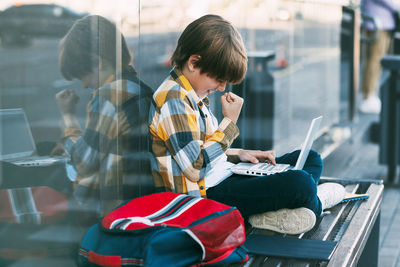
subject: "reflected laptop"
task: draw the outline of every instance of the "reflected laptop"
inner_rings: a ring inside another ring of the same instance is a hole
[[[292,166],[288,164],[278,164],[274,165],[267,163],[260,163],[256,164],[250,163],[239,163],[231,167],[231,171],[236,174],[244,175],[257,176],[261,176],[268,175],[289,170],[291,169],[296,170],[300,170],[303,168],[314,140],[319,129],[320,124],[322,119],[322,116],[313,119],[310,126],[306,137],[301,149],[301,151],[295,166]]]
[[[69,158],[57,156],[53,157],[47,156],[37,156],[36,152],[36,148],[29,124],[25,112],[21,109],[4,109],[0,111],[0,160],[9,162],[21,166],[46,166],[58,163],[64,163],[68,161]]]

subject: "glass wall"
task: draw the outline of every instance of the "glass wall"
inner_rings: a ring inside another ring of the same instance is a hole
[[[248,79],[253,81],[231,89],[236,93],[246,97],[241,117],[241,135],[235,144],[250,148],[268,149],[273,148],[280,152],[298,147],[305,135],[311,119],[319,115],[324,116],[322,129],[339,121],[339,101],[340,35],[341,5],[332,3],[285,1],[205,1],[196,4],[186,0],[176,6],[177,1],[154,1],[141,3],[140,50],[139,57],[143,56],[147,60],[142,60],[139,65],[140,75],[155,89],[166,76],[170,67],[168,59],[174,48],[179,34],[189,22],[202,15],[209,13],[218,14],[231,21],[240,30],[248,52],[255,60],[250,59],[249,72],[256,72],[255,77],[248,75]],[[211,98],[215,115],[221,119],[218,93]],[[260,60],[260,53],[266,57],[266,67],[261,69],[256,66]],[[151,10],[159,14],[165,14],[155,18],[147,13],[154,14]],[[275,55],[275,59],[267,59],[270,54]],[[152,58],[145,55],[151,53]],[[151,71],[147,69],[153,64]]]
[[[147,117],[147,90],[136,91],[141,100],[129,98],[130,83],[117,83],[118,79],[130,75],[125,60],[124,41],[132,57],[129,63],[137,72],[137,77],[154,90],[166,79],[172,66],[169,59],[175,47],[180,33],[192,21],[207,13],[218,14],[232,22],[242,34],[249,56],[249,70],[242,84],[226,88],[244,97],[245,101],[238,124],[242,133],[232,146],[259,149],[275,149],[278,155],[300,146],[313,117],[324,115],[321,132],[338,122],[340,101],[340,33],[341,5],[332,1],[255,0],[186,1],[182,0],[100,0],[82,1],[78,0],[26,1],[22,5],[10,0],[0,2],[0,110],[1,154],[0,199],[0,266],[27,263],[36,266],[73,266],[78,244],[84,232],[100,217],[123,200],[151,192],[152,180],[148,169],[147,154],[148,144],[144,136],[148,129],[142,118]],[[71,37],[72,45],[60,40],[75,22],[88,15],[99,15],[114,23],[123,36],[113,31],[108,42],[103,40],[111,33],[97,20],[85,31]],[[17,160],[36,155],[62,157],[55,163],[29,163],[35,165],[22,165]],[[212,109],[218,119],[222,118],[218,93],[210,97]],[[88,37],[92,38],[87,46],[83,44]],[[134,85],[139,82],[132,78]]]

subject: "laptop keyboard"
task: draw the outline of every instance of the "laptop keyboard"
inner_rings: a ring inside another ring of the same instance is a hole
[[[271,173],[282,172],[282,171],[287,169],[290,166],[287,164],[279,164],[275,165],[269,164],[261,164],[258,169],[264,172]]]
[[[21,166],[47,166],[57,162],[64,161],[64,158],[56,157],[52,158],[46,157],[42,158],[27,158],[19,160],[12,161],[12,163]]]
[[[232,171],[235,172],[235,168],[239,174],[249,175],[253,175],[258,176],[267,175],[279,172],[285,171],[291,168],[289,164],[279,164],[275,165],[264,163],[255,164],[251,163],[241,163],[232,167]]]
[[[258,169],[265,171],[270,171],[274,169],[275,168],[280,168],[271,164],[264,164]]]

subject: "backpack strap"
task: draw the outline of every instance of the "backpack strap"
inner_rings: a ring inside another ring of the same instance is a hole
[[[121,256],[103,255],[96,253],[92,251],[88,251],[82,248],[80,248],[79,253],[80,256],[86,257],[89,261],[89,262],[102,266],[116,267],[133,265],[136,266],[140,265],[144,265],[144,261],[142,259],[130,258],[122,258]]]

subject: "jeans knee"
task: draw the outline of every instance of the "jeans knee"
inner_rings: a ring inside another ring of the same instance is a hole
[[[319,165],[322,169],[323,163],[322,158],[318,152],[314,150],[310,150],[309,153],[307,160],[309,164],[315,165]]]
[[[318,162],[320,162],[322,165],[322,159],[320,155],[317,151],[313,150],[310,150],[309,153],[308,158],[313,161]]]
[[[310,196],[315,196],[317,193],[317,188],[315,182],[315,181],[312,176],[312,175],[305,171],[301,170],[295,170],[294,181],[298,191],[305,195]]]

